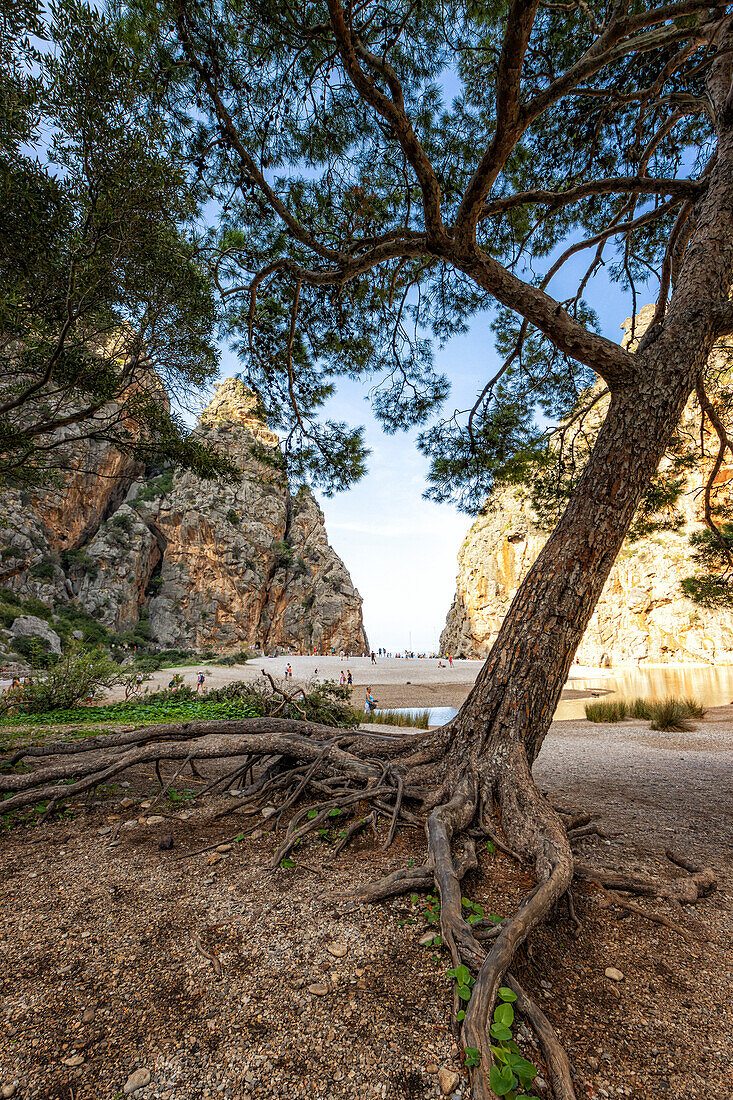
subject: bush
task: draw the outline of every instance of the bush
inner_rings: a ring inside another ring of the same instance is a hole
[[[252,652],[245,650],[240,650],[218,658],[213,661],[214,664],[230,667],[239,664],[244,664],[253,658]]]
[[[628,709],[627,703],[622,700],[617,701],[587,703],[585,709],[586,717],[588,721],[600,723],[615,723],[623,720],[627,717]]]
[[[13,639],[12,645],[15,652],[29,663],[31,668],[40,669],[49,667],[58,658],[53,654],[49,640],[37,635],[23,635]]]
[[[87,645],[95,647],[104,646],[110,644],[110,636],[108,630],[103,626],[90,614],[74,603],[57,607],[55,620],[53,624],[54,628],[65,643],[70,640],[73,632],[77,630],[82,632],[84,641]]]
[[[32,566],[30,571],[32,576],[37,579],[46,580],[53,580],[58,563],[56,556],[47,556],[42,558],[39,562]]]
[[[119,668],[108,656],[98,650],[90,650],[80,646],[71,646],[65,656],[59,659],[54,667],[45,673],[33,676],[19,689],[7,693],[3,700],[3,705],[27,713],[42,713],[56,710],[73,708],[83,701],[97,696],[102,690],[122,681]]]
[[[63,568],[66,572],[73,571],[79,571],[93,579],[98,575],[98,567],[94,560],[89,557],[83,549],[75,549],[62,552],[61,557],[61,563]]]
[[[135,503],[149,501],[171,492],[173,487],[173,469],[164,471],[164,472],[150,481],[140,489],[136,495]]]
[[[279,717],[311,721],[334,727],[355,728],[362,719],[362,712],[350,706],[350,689],[333,681],[315,685],[310,692],[296,698],[294,704],[287,703],[283,706],[283,697],[271,694],[268,681],[257,682],[235,681],[221,688],[208,691],[206,695],[207,702],[224,702],[241,701],[261,716],[268,716],[277,710]]]
[[[226,514],[226,518],[229,523],[234,526],[238,526],[240,523],[240,517],[238,513],[233,509],[229,509]]]

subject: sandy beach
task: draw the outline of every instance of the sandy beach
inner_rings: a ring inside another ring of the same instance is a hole
[[[278,680],[283,680],[288,663],[293,668],[293,686],[306,686],[316,681],[339,680],[342,671],[351,670],[354,686],[352,697],[355,705],[362,706],[364,699],[364,689],[369,685],[380,707],[459,707],[464,701],[484,664],[483,660],[454,660],[452,668],[443,660],[441,668],[437,659],[419,658],[378,658],[375,665],[366,657],[341,658],[337,656],[294,656],[271,658],[257,658],[243,665],[223,666],[209,663],[177,669],[163,669],[153,674],[148,682],[149,691],[166,687],[174,673],[182,674],[185,684],[194,687],[199,668],[206,673],[206,689],[218,688],[234,681],[257,681],[265,671]],[[610,669],[595,669],[575,665],[561,697],[568,700],[588,697],[592,690],[603,690],[603,685],[614,673]],[[120,698],[120,692],[111,692],[110,699]],[[597,682],[598,687],[588,687],[588,681]],[[583,686],[574,686],[576,679]]]

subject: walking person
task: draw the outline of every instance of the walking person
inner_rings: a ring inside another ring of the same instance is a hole
[[[203,671],[199,671],[197,676],[196,687],[196,693],[198,694],[203,688],[205,681],[205,675]]]
[[[352,675],[351,670],[347,670],[346,681],[347,685],[351,687],[352,685],[353,687],[353,679]]]
[[[376,701],[373,697],[371,687],[367,687],[365,694],[365,708],[368,714],[372,712],[376,709]]]

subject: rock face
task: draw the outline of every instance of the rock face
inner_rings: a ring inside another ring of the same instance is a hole
[[[679,582],[697,572],[688,536],[702,527],[700,494],[693,491],[700,481],[700,472],[693,473],[680,503],[686,524],[678,530],[624,543],[575,657],[586,665],[686,662],[733,663],[733,611],[701,608],[683,595]],[[459,552],[456,594],[441,637],[441,652],[482,658],[488,654],[513,597],[546,540],[547,532],[540,529],[530,504],[519,490],[503,490],[489,501],[487,513],[473,524]],[[654,309],[646,306],[636,320],[635,336],[640,338]],[[732,467],[722,466],[716,481],[723,484],[733,477]],[[699,433],[692,412],[688,411],[693,433]],[[628,336],[631,321],[623,322]]]
[[[329,545],[322,512],[307,487],[291,492],[272,434],[257,416],[255,398],[240,382],[231,379],[216,388],[215,397],[202,416],[197,432],[232,458],[243,474],[239,484],[203,481],[188,472],[145,478],[141,469],[103,451],[95,457],[104,476],[50,493],[39,499],[14,500],[5,512],[5,530],[0,532],[0,580],[25,598],[32,596],[51,606],[73,601],[114,633],[130,630],[142,621],[152,641],[164,648],[298,650],[345,649],[358,654],[367,650],[360,598],[344,565]]]

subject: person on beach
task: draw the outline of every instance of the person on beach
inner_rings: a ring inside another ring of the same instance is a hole
[[[365,695],[365,708],[368,714],[375,710],[376,706],[376,701],[373,697],[371,687],[367,687]]]
[[[453,659],[452,655],[449,654],[447,658],[448,659],[448,663],[451,668],[453,667]]]
[[[345,686],[346,682],[346,675],[342,668],[340,675],[340,684],[341,686]]]
[[[353,686],[353,679],[352,674],[350,669],[347,669],[346,682],[349,687]]]
[[[372,664],[376,664],[376,655],[374,651],[372,649],[371,654],[371,662]]]
[[[205,680],[205,674],[201,671],[197,674],[196,689],[196,693],[199,693],[203,688]]]

